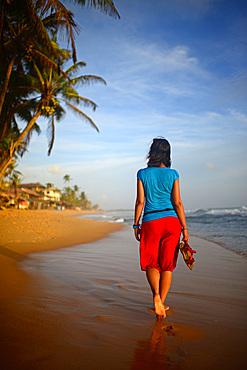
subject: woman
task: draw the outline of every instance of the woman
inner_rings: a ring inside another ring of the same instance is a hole
[[[164,305],[165,300],[171,284],[172,278],[172,273],[176,266],[179,249],[180,236],[182,227],[183,236],[182,240],[187,243],[189,239],[183,205],[180,197],[179,182],[179,175],[177,171],[170,168],[171,164],[170,153],[170,144],[166,139],[160,138],[155,138],[151,145],[147,159],[148,159],[147,168],[139,170],[137,174],[137,195],[135,207],[135,220],[133,225],[135,237],[140,243],[140,259],[141,269],[146,272],[146,276],[153,294],[154,307],[156,315],[164,317],[169,307]],[[144,213],[141,226],[140,225],[140,220],[143,208],[144,206]]]

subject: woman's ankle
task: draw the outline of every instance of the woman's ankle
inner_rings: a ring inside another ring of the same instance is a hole
[[[154,292],[153,294],[153,298],[157,297],[158,295],[160,298],[160,294],[158,292]]]

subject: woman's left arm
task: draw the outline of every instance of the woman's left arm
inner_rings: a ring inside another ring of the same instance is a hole
[[[183,204],[180,196],[179,179],[178,179],[174,181],[172,193],[172,199],[173,205],[178,217],[182,227],[183,238],[182,240],[187,243],[188,243],[189,239],[189,236],[187,228],[185,214]]]
[[[137,179],[137,194],[135,206],[135,214],[134,225],[139,225],[139,223],[144,205],[145,199],[144,188],[142,182],[138,177]],[[140,229],[139,227],[134,229],[135,237],[139,242],[140,240]]]

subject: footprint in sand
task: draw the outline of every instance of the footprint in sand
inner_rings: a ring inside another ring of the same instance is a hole
[[[174,324],[169,324],[171,325],[166,325],[162,327],[162,331],[163,329],[167,335],[170,336],[174,336],[175,334],[174,330],[172,330],[176,327],[175,326]]]

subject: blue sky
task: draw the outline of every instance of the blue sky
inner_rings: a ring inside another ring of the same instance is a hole
[[[136,173],[138,169],[146,166],[146,156],[153,137],[162,136],[168,139],[172,147],[172,167],[179,171],[182,200],[186,209],[241,206],[247,204],[247,151],[246,66],[247,2],[241,0],[160,0],[155,2],[144,0],[114,0],[122,19],[116,20],[95,10],[70,6],[81,29],[76,39],[78,61],[85,61],[88,65],[81,70],[81,74],[93,74],[103,77],[107,83],[78,88],[80,94],[95,101],[98,106],[96,112],[84,109],[99,127],[100,134],[70,112],[56,125],[56,140],[51,156],[47,158],[46,124],[40,120],[42,135],[33,137],[29,150],[21,160],[19,168],[25,177],[23,182],[52,182],[59,188],[64,187],[63,176],[68,173],[73,178],[69,186],[77,185],[85,192],[93,204],[97,203],[104,209],[133,208],[136,190]]]

